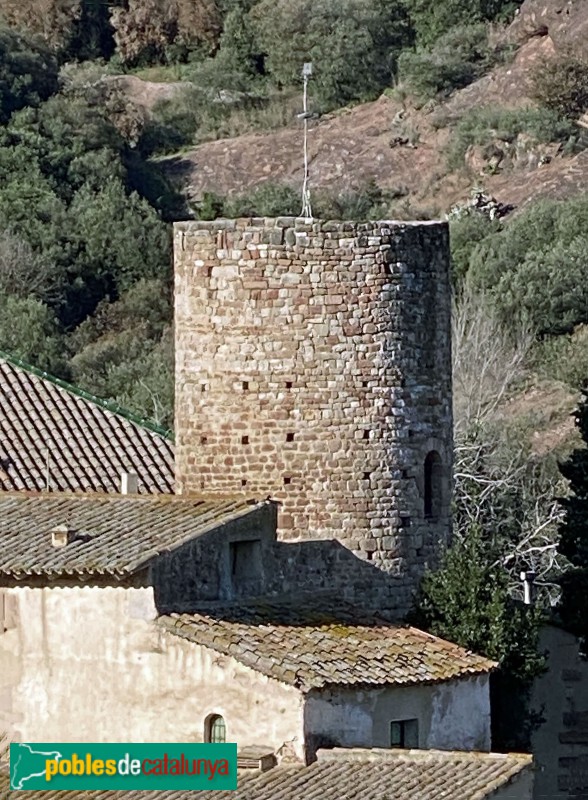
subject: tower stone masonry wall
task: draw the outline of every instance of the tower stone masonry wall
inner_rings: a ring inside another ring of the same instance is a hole
[[[338,539],[348,550],[389,575],[390,597],[381,603],[405,611],[425,565],[434,561],[440,545],[449,535],[452,444],[449,246],[447,223],[369,222],[320,222],[286,217],[186,222],[175,224],[176,436],[176,479],[179,493],[240,494],[279,500],[279,536],[284,539]],[[345,594],[353,597],[353,576],[349,576]]]

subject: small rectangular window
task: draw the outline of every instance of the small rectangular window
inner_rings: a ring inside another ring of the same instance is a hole
[[[256,593],[261,590],[262,567],[261,540],[244,540],[230,542],[230,558],[231,580],[234,592],[238,594],[249,594]]]
[[[390,722],[390,746],[393,748],[410,749],[414,749],[418,748],[418,719],[409,719],[407,720],[399,720]]]

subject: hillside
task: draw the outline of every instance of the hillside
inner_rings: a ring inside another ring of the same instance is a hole
[[[539,0],[527,0],[505,35],[517,48],[512,61],[493,70],[445,100],[418,107],[410,97],[399,97],[403,92],[391,92],[371,102],[326,114],[310,123],[309,146],[312,187],[337,191],[362,188],[372,179],[379,187],[402,199],[402,206],[412,208],[417,216],[420,209],[439,214],[447,212],[454,204],[465,201],[474,187],[481,186],[501,202],[521,208],[539,198],[565,199],[584,191],[588,183],[588,149],[575,154],[566,154],[561,143],[537,143],[525,132],[506,142],[490,129],[484,146],[469,146],[461,169],[447,167],[445,154],[459,120],[480,109],[520,109],[534,106],[529,96],[529,76],[534,67],[569,49],[583,55],[588,49],[588,7],[586,3]],[[279,130],[251,132],[234,138],[211,141],[167,158],[164,165],[169,175],[180,183],[190,200],[199,201],[207,191],[223,194],[243,194],[268,181],[300,186],[303,178],[302,153],[302,124],[294,118],[291,124]]]
[[[491,638],[506,674],[519,668],[508,661],[521,617],[496,611],[496,590],[508,608],[521,593],[520,571],[535,571],[539,606],[557,601],[560,578],[569,566],[558,549],[561,498],[568,488],[557,463],[578,441],[571,414],[588,376],[588,5],[586,0],[264,0],[130,0],[110,4],[79,0],[0,0],[0,350],[173,430],[174,368],[172,222],[183,219],[300,214],[302,177],[301,67],[311,61],[309,138],[312,205],[316,217],[363,220],[445,217],[449,220],[454,303],[452,343],[454,418],[453,547],[447,557],[475,609],[473,625],[461,601],[454,605],[456,625],[443,633],[470,648],[485,648]],[[526,655],[518,678],[529,678]],[[474,564],[473,584],[461,579]]]
[[[441,6],[428,0],[301,0],[296,12],[287,0],[134,0],[110,7],[85,0],[43,0],[0,0],[0,115],[0,348],[168,427],[173,423],[173,345],[171,310],[170,222],[191,216],[299,213],[302,179],[301,64],[311,59],[309,143],[313,208],[317,216],[427,218],[450,214],[456,296],[467,281],[486,299],[479,304],[516,338],[516,321],[525,318],[537,335],[524,373],[541,398],[546,382],[555,381],[569,399],[535,428],[568,431],[560,416],[571,409],[588,364],[586,276],[582,270],[588,248],[583,195],[588,185],[588,129],[580,124],[588,111],[588,6],[581,0],[449,0]]]

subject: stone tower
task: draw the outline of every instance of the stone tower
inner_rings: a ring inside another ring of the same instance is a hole
[[[394,576],[405,605],[424,567],[448,535],[452,444],[449,247],[446,223],[371,222],[365,224],[311,221],[286,217],[177,223],[175,227],[176,421],[176,476],[179,493],[270,495],[280,502],[279,535],[284,539],[336,539],[358,556]]]

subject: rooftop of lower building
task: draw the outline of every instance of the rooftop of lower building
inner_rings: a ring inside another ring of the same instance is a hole
[[[157,495],[137,495],[45,493],[0,493],[0,578],[23,579],[33,575],[51,579],[58,577],[107,575],[117,577],[131,575],[145,568],[157,557],[239,518],[253,514],[268,503],[239,498]],[[56,546],[53,533],[65,540],[64,546]]]
[[[243,601],[238,605],[209,607],[199,613],[165,615],[158,619],[158,624],[170,633],[229,656],[260,673],[297,688],[304,692],[331,686],[369,686],[429,684],[487,674],[496,667],[495,662],[410,626],[398,625],[341,603],[329,610],[309,603],[281,604],[269,600],[256,603]]]
[[[250,769],[240,771],[237,790],[231,791],[199,791],[194,793],[196,800],[299,800],[303,798],[373,800],[387,800],[394,798],[411,800],[489,800],[506,787],[512,787],[512,793],[500,795],[522,800],[530,799],[530,789],[516,791],[517,781],[532,769],[532,756],[524,754],[506,754],[427,750],[334,749],[318,751],[318,761],[307,767],[285,763],[265,771]],[[148,797],[154,800],[184,800],[192,792],[180,791],[66,791],[10,791],[7,773],[0,775],[0,800],[87,800],[141,800]]]

